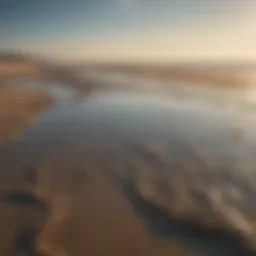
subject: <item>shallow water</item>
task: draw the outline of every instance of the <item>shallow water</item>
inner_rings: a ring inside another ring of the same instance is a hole
[[[39,122],[24,133],[17,141],[0,147],[0,169],[9,170],[8,174],[1,174],[4,185],[15,186],[22,180],[22,174],[19,170],[28,166],[51,166],[53,161],[57,161],[57,168],[51,170],[63,176],[64,184],[69,183],[76,174],[75,170],[86,169],[89,173],[105,175],[130,182],[138,196],[173,215],[187,219],[191,218],[200,224],[201,219],[195,214],[204,213],[203,224],[209,221],[211,225],[227,225],[226,229],[237,232],[245,238],[252,238],[255,230],[255,190],[256,178],[254,169],[255,163],[254,156],[256,149],[254,129],[256,118],[253,112],[248,113],[241,109],[229,105],[225,108],[189,98],[179,99],[171,93],[165,94],[149,91],[96,91],[78,102],[72,89],[65,89],[52,84],[45,86],[40,81],[23,81],[20,87],[46,90],[57,99],[58,104],[40,118]],[[168,234],[165,238],[175,239],[186,247],[201,251],[205,255],[234,255],[237,245],[227,239],[215,241],[205,235],[186,231],[178,227],[172,229],[172,225],[167,225],[160,215],[135,207],[139,215],[149,220],[148,225],[154,224],[153,234],[157,234],[156,230],[160,230],[162,234]],[[158,186],[166,189],[160,192]],[[225,209],[227,204],[233,206]],[[219,214],[218,210],[226,209]],[[50,173],[53,178],[56,174]],[[230,216],[234,218],[229,222]],[[187,167],[182,165],[188,163]]]

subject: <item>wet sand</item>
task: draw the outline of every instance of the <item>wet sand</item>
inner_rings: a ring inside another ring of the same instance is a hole
[[[43,231],[39,236],[37,241],[39,250],[47,255],[128,255],[185,255],[193,255],[174,242],[166,241],[153,236],[148,231],[143,219],[140,219],[136,214],[130,202],[125,198],[120,189],[101,173],[87,173],[86,177],[80,174],[76,181],[71,177],[73,184],[68,184],[63,187],[61,191],[56,191],[51,195],[54,196],[52,213]],[[55,184],[56,190],[62,185]]]
[[[1,197],[5,198],[4,202],[0,205],[1,209],[0,224],[1,222],[0,238],[5,238],[0,245],[1,254],[6,256],[23,251],[26,255],[93,255],[97,256],[110,255],[160,255],[195,255],[188,249],[182,249],[178,242],[158,238],[151,234],[144,219],[139,216],[134,209],[132,204],[125,196],[119,186],[105,175],[99,167],[92,162],[93,155],[88,153],[85,159],[83,149],[75,146],[64,141],[58,146],[54,143],[32,144],[14,143],[6,148],[1,147],[0,158],[0,166],[5,168],[8,173],[1,172]],[[36,196],[37,200],[44,202],[48,211],[44,212],[33,203],[30,205],[20,199],[28,194]],[[24,237],[28,231],[33,236],[28,243],[28,246],[17,246]],[[99,163],[99,159],[95,156],[95,160]],[[35,254],[29,254],[30,249]]]
[[[67,183],[64,188],[60,189],[63,184],[55,184],[56,190],[52,199],[48,199],[46,203],[50,203],[50,213],[46,216],[42,216],[41,212],[32,207],[24,206],[10,201],[0,205],[1,213],[0,219],[1,227],[0,235],[1,241],[0,246],[1,254],[6,256],[22,252],[26,255],[93,255],[97,256],[104,255],[160,255],[192,255],[175,243],[156,238],[150,235],[143,220],[136,216],[131,205],[115,186],[106,179],[102,177],[89,177],[90,181],[82,182],[84,186],[74,193]],[[26,246],[26,234],[28,233],[33,236]],[[77,186],[77,184],[71,184],[71,186]],[[31,250],[34,254],[28,254]],[[25,239],[25,243],[21,241]]]

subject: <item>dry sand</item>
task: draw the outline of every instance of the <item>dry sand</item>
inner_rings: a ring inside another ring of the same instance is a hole
[[[14,89],[10,89],[2,87],[0,90],[0,141],[8,140],[16,136],[23,130],[34,122],[38,114],[52,105],[53,99],[48,95],[42,92],[18,90]]]
[[[41,71],[40,68],[36,65],[30,62],[18,61],[14,61],[10,62],[2,61],[0,59],[0,76],[13,76],[32,75],[36,75],[40,74]]]

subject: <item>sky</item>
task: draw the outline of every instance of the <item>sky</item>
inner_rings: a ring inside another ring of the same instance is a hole
[[[256,60],[256,0],[0,0],[0,51],[14,51],[34,54],[48,59],[72,62],[90,60],[95,61],[134,61],[225,60]]]

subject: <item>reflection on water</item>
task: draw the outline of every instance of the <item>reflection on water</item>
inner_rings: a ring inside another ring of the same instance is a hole
[[[244,167],[250,165],[241,159],[254,163],[254,160],[249,158],[254,152],[255,146],[253,134],[254,128],[255,116],[247,116],[242,112],[210,107],[206,104],[191,102],[177,100],[171,97],[154,94],[136,93],[115,93],[111,92],[102,94],[98,93],[93,94],[83,102],[71,102],[56,107],[46,114],[31,132],[32,135],[35,132],[47,133],[51,133],[56,130],[63,136],[68,135],[73,132],[72,141],[77,137],[83,141],[88,139],[88,133],[97,139],[97,134],[102,134],[118,138],[122,136],[122,143],[125,140],[131,143],[141,143],[153,141],[170,144],[178,140],[182,143],[186,143],[192,145],[200,151],[216,159],[222,157],[230,157],[239,163]]]
[[[50,161],[50,167],[57,163],[51,163],[52,155],[58,154],[57,167],[60,163],[61,168],[52,167],[48,173],[51,178],[47,177],[43,179],[46,184],[51,183],[51,179],[58,184],[58,179],[62,179],[64,186],[76,177],[75,172],[80,177],[79,170],[86,170],[92,177],[99,175],[105,175],[128,181],[138,196],[180,219],[191,219],[206,226],[222,228],[238,233],[246,240],[253,244],[255,229],[255,173],[254,168],[255,164],[254,155],[256,151],[254,138],[254,114],[246,115],[237,109],[231,108],[225,109],[202,102],[179,99],[173,96],[147,92],[94,92],[83,101],[77,102],[73,100],[72,90],[65,90],[53,87],[50,90],[53,95],[62,100],[42,117],[37,124],[27,131],[16,141],[0,148],[0,168],[9,171],[1,174],[2,186],[16,186],[23,179],[20,170],[29,166],[43,166]],[[233,255],[234,250],[225,248],[225,242],[218,244],[219,250],[205,246],[201,250],[207,255]],[[180,236],[191,242],[185,244],[200,244],[197,239],[184,235]],[[32,83],[25,86],[43,89],[47,88],[41,83]],[[45,196],[46,190],[45,185],[41,185],[38,193]],[[207,243],[207,239],[202,236],[199,240],[203,243]],[[215,246],[211,239],[208,240],[209,247]],[[64,197],[57,197],[60,205]],[[53,192],[59,185],[52,185]],[[166,225],[165,229],[171,229],[171,225]],[[153,219],[157,220],[158,216],[154,214]],[[227,246],[232,247],[232,241]],[[149,213],[148,218],[153,218]]]

